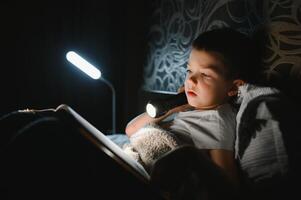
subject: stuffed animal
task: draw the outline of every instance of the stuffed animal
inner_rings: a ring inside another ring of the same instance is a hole
[[[123,146],[123,150],[134,159],[143,165],[146,169],[150,169],[156,160],[166,153],[174,149],[179,146],[179,142],[178,142],[176,137],[167,131],[155,124],[150,124],[138,130],[134,135],[130,136],[130,143]]]

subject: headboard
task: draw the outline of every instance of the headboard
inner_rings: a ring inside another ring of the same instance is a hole
[[[144,82],[142,86],[142,92],[163,93],[175,93],[178,87],[183,84],[185,76],[185,65],[190,51],[189,47],[192,42],[200,33],[217,27],[228,26],[247,34],[252,34],[259,27],[266,27],[268,31],[268,37],[264,44],[265,48],[264,70],[269,81],[275,86],[285,90],[291,95],[301,97],[300,87],[295,87],[301,84],[301,2],[297,0],[276,1],[270,0],[212,0],[208,1],[200,0],[191,1],[183,0],[157,0],[152,2],[153,13],[151,19],[151,26],[148,35],[148,49],[147,58],[144,69]]]

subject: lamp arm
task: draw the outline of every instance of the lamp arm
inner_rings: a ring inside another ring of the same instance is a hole
[[[116,92],[114,87],[109,81],[102,77],[99,79],[101,80],[106,84],[108,85],[112,92],[112,133],[115,134],[116,132]]]

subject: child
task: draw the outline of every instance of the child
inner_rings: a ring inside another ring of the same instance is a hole
[[[249,81],[251,73],[249,73],[252,67],[256,66],[256,60],[247,60],[256,52],[252,42],[248,37],[243,34],[229,28],[222,28],[203,33],[193,41],[192,48],[187,65],[187,73],[184,88],[189,105],[180,106],[169,111],[163,116],[159,118],[152,118],[145,113],[138,116],[128,123],[126,129],[126,134],[134,144],[130,147],[135,149],[139,153],[145,153],[142,146],[148,150],[148,145],[162,141],[161,147],[165,147],[164,151],[159,150],[161,154],[184,144],[194,145],[198,148],[204,150],[205,154],[209,156],[215,164],[225,171],[226,175],[232,180],[237,180],[237,175],[236,166],[234,158],[235,122],[236,113],[234,108],[230,104],[231,99],[238,94],[238,87],[244,84],[244,81]],[[153,160],[156,160],[161,155],[153,154]],[[172,121],[167,120],[171,115],[175,115]],[[154,139],[156,134],[160,136],[158,140]],[[149,149],[152,150],[158,150],[157,146]]]

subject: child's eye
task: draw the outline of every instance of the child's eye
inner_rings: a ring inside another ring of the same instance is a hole
[[[201,76],[207,79],[210,79],[212,77],[208,75],[209,74],[201,73]]]
[[[190,69],[186,69],[186,73],[189,74],[191,73],[191,70]]]

